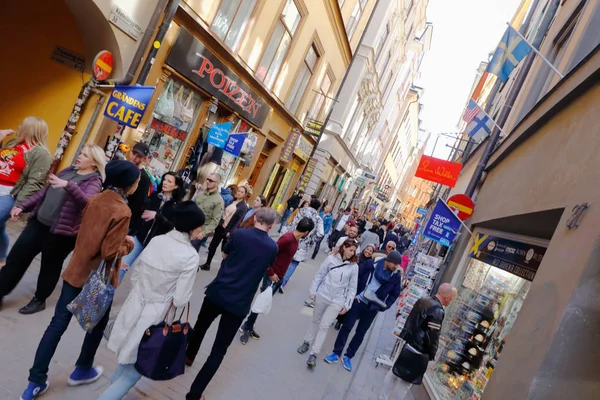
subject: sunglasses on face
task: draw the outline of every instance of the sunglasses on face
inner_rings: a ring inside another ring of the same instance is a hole
[[[395,249],[396,247],[392,245],[389,245],[385,247],[392,249]]]
[[[205,179],[209,182],[214,183],[216,182],[216,180],[209,178]]]

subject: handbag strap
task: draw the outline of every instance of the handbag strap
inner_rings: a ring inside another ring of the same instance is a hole
[[[187,309],[186,320],[186,324],[189,320],[189,316],[190,304],[189,301],[186,306],[184,306],[183,310],[181,312],[180,316],[178,320],[181,321],[181,319],[183,315],[183,314]]]

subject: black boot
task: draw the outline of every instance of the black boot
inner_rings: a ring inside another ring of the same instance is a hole
[[[40,300],[35,297],[25,306],[23,307],[19,310],[20,315],[21,314],[28,315],[37,313],[38,312],[43,311],[46,307],[45,302],[44,300]]]
[[[210,269],[210,264],[205,264],[201,266],[200,265],[200,269],[204,271],[209,271]]]
[[[338,321],[337,321],[334,328],[335,328],[336,331],[339,331],[341,329],[342,323]]]

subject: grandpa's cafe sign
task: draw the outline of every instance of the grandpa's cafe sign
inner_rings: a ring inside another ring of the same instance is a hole
[[[180,28],[178,36],[165,62],[181,74],[218,99],[223,103],[238,113],[245,119],[258,127],[262,127],[271,108],[251,89],[201,42],[184,28]]]
[[[108,100],[104,115],[109,118],[129,127],[133,128],[137,128],[147,108],[155,88],[144,86],[115,86]]]

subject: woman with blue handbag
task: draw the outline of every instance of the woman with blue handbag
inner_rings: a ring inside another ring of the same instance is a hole
[[[112,383],[99,398],[99,400],[117,400],[122,398],[136,383],[143,375],[153,379],[170,379],[185,369],[185,343],[183,343],[180,360],[173,351],[167,363],[174,371],[159,378],[145,372],[153,368],[146,365],[140,365],[139,352],[144,350],[139,346],[147,332],[151,333],[155,325],[168,320],[171,308],[184,308],[191,297],[200,257],[191,244],[191,240],[196,240],[202,232],[201,228],[205,221],[204,214],[193,201],[185,201],[174,207],[172,217],[175,229],[168,233],[154,237],[135,262],[132,277],[133,286],[117,318],[109,339],[108,348],[117,354],[119,364],[111,380]],[[160,357],[157,351],[150,359]],[[164,325],[168,330],[168,321]],[[181,365],[170,365],[177,362]]]
[[[127,235],[131,216],[131,212],[127,204],[126,197],[135,191],[140,178],[140,170],[135,164],[124,160],[113,160],[106,165],[106,189],[101,193],[91,197],[84,211],[73,255],[62,276],[63,282],[61,294],[57,302],[54,315],[39,344],[35,356],[34,362],[29,374],[29,384],[21,396],[21,400],[32,400],[42,395],[49,387],[47,376],[50,363],[63,334],[67,329],[73,315],[71,310],[75,302],[79,301],[78,323],[89,325],[74,372],[70,376],[68,384],[74,386],[91,383],[102,377],[103,367],[93,367],[95,355],[103,336],[104,329],[108,321],[112,299],[112,292],[118,284],[118,272],[116,268],[119,256],[128,254],[133,247],[133,239]],[[80,299],[80,294],[87,294],[90,299],[95,296],[93,301],[102,302],[105,306],[101,314],[90,315],[88,310],[98,310],[98,304],[85,304],[85,299]],[[86,287],[95,277],[97,282],[100,275],[105,290],[99,293]],[[106,268],[111,266],[104,274],[98,274],[96,270],[102,265]],[[108,282],[104,279],[108,275]]]

